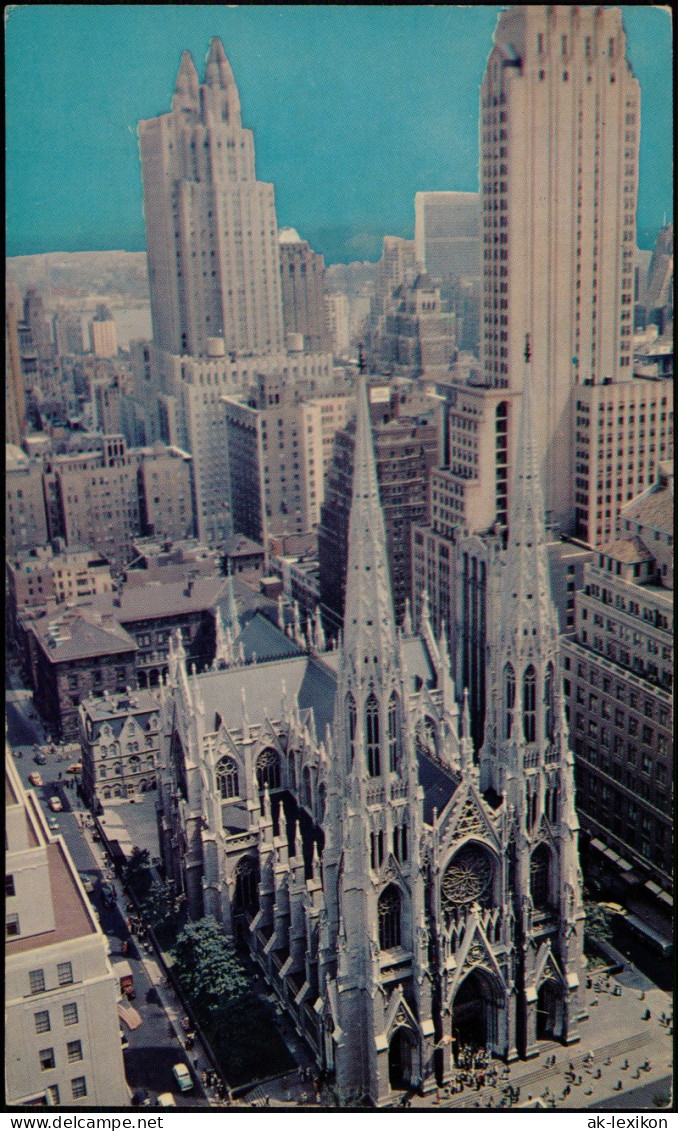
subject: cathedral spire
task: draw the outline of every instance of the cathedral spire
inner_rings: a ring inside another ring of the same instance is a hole
[[[380,500],[365,378],[358,377],[356,426],[352,499],[349,526],[349,545],[344,622],[344,654],[353,656],[356,665],[362,665],[366,658],[389,664],[396,651],[396,632],[387,555],[386,533]]]
[[[504,632],[514,633],[518,626],[524,636],[533,636],[532,629],[554,635],[557,631],[554,606],[551,598],[546,551],[546,535],[544,521],[544,499],[540,480],[539,463],[534,440],[536,428],[534,419],[530,337],[526,334],[525,361],[521,411],[509,521],[509,530],[505,571],[502,588],[502,607],[501,622]]]

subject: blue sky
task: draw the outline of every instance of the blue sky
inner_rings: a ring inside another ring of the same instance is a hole
[[[136,121],[168,110],[182,49],[190,49],[201,77],[210,36],[221,35],[240,91],[244,124],[254,130],[258,178],[275,182],[278,225],[293,225],[330,263],[379,258],[383,234],[413,235],[413,194],[420,190],[477,190],[478,92],[499,8],[486,6],[92,5],[21,5],[7,13],[6,40],[7,146],[7,254],[145,248]],[[623,8],[629,55],[642,89],[641,167],[638,213],[639,246],[651,247],[665,214],[672,212],[672,31],[666,10],[641,5]]]

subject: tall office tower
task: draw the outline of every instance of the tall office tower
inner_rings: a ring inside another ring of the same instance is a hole
[[[348,358],[350,340],[349,299],[344,292],[335,292],[327,295],[325,299],[330,335],[331,349],[335,358]]]
[[[5,889],[6,893],[5,976],[6,1102],[12,1106],[87,1107],[97,1110],[129,1106],[129,1091],[126,1083],[117,1012],[118,981],[108,956],[108,943],[62,837],[51,835],[35,794],[25,791],[8,751],[5,784]]]
[[[392,236],[385,236],[374,293],[371,302],[367,339],[369,360],[376,365],[380,346],[380,341],[389,304],[395,292],[403,283],[412,283],[417,273],[417,266],[414,241]]]
[[[429,477],[440,459],[440,400],[413,387],[408,393],[406,385],[372,385],[369,394],[381,505],[386,526],[391,584],[396,620],[402,622],[412,586],[411,531],[414,524],[426,522],[429,516]],[[320,596],[326,628],[334,634],[340,626],[344,610],[347,565],[349,553],[348,539],[354,472],[355,425],[353,421],[337,433],[334,450],[325,481],[325,500],[321,508],[318,541]]]
[[[8,288],[5,319],[6,335],[6,443],[20,446],[26,433],[26,412],[24,386],[18,331],[19,310],[17,293]]]
[[[117,340],[116,325],[112,316],[104,317],[98,315],[89,323],[90,350],[97,358],[109,358],[117,355]]]
[[[489,386],[521,389],[524,333],[532,333],[535,374],[539,374],[537,436],[548,517],[569,528],[573,518],[573,449],[570,439],[569,395],[574,384],[624,378],[631,374],[634,251],[641,93],[625,53],[626,43],[620,10],[594,6],[517,6],[501,13],[481,89],[480,130],[484,288],[483,292],[482,363]]]
[[[669,223],[662,228],[658,236],[649,265],[646,284],[643,297],[644,316],[643,325],[651,323],[658,326],[659,333],[663,333],[668,322],[673,320],[674,237],[673,223]]]
[[[326,352],[332,348],[328,322],[328,313],[325,301],[325,265],[323,256],[313,251],[307,241],[301,239],[294,228],[282,228],[279,233],[280,264],[282,295],[283,319],[285,334],[302,334],[304,349],[309,352]]]
[[[139,122],[139,131],[154,343],[160,349],[173,354],[203,355],[209,338],[223,338],[227,352],[272,352],[283,347],[283,335],[278,244],[273,185],[256,181],[253,133],[242,127],[238,91],[220,39],[211,40],[204,80],[201,85],[189,52],[183,53],[170,113]]]
[[[428,274],[437,279],[458,278],[464,276],[476,277],[480,275],[480,200],[478,192],[419,192],[415,194],[415,251],[417,260]]]
[[[26,292],[24,298],[24,323],[28,330],[32,347],[40,360],[51,356],[52,350],[49,328],[45,312],[44,301],[41,294],[34,288],[29,288]]]

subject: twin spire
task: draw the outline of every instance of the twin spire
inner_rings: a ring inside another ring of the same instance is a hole
[[[536,429],[534,419],[530,339],[526,335],[525,365],[521,403],[521,412],[515,461],[515,470],[509,514],[509,530],[505,571],[502,586],[501,621],[504,632],[512,632],[518,627],[528,630],[527,635],[532,635],[531,629],[557,631],[555,612],[551,596],[546,549],[546,534],[544,520],[544,501],[538,460],[534,439]]]
[[[240,114],[239,98],[232,70],[221,41],[217,36],[211,39],[206,61],[204,85],[212,91],[220,90],[228,94],[228,103],[231,117]],[[185,50],[182,55],[176,82],[174,108],[198,107],[200,99],[200,84],[194,62],[189,51]]]
[[[397,644],[397,639],[390,581],[385,526],[380,500],[365,377],[359,374],[356,393],[356,425],[352,498],[349,527],[349,549],[347,569],[343,640],[344,654],[357,665],[376,661],[387,666],[394,660]]]

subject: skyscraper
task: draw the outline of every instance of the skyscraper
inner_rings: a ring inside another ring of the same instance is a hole
[[[282,228],[279,235],[280,266],[281,276],[284,330],[286,334],[302,334],[304,339],[303,346],[309,352],[324,352],[331,349],[331,342],[328,313],[325,300],[325,265],[323,256],[313,251],[308,242],[301,239],[294,228]]]
[[[417,261],[428,274],[439,280],[466,276],[477,277],[480,272],[479,195],[475,192],[446,192],[419,192],[415,194],[415,250]]]
[[[183,53],[170,113],[139,122],[139,131],[154,341],[157,347],[174,354],[203,355],[209,338],[223,338],[227,352],[272,352],[283,347],[283,335],[274,186],[256,180],[252,131],[242,127],[238,91],[220,39],[212,39],[202,85],[189,52]]]
[[[482,86],[480,128],[484,290],[483,295],[482,361],[489,385],[520,389],[524,333],[533,334],[534,372],[540,375],[538,441],[548,517],[571,526],[573,503],[573,452],[568,404],[573,385],[631,376],[634,257],[640,111],[640,89],[627,59],[621,13],[617,8],[558,6],[514,7],[500,15]]]

